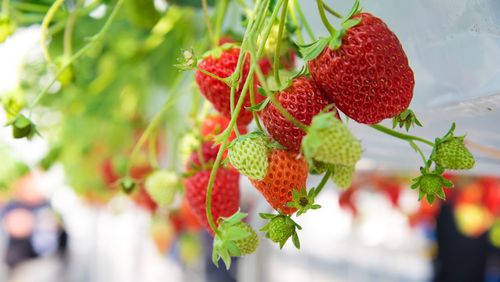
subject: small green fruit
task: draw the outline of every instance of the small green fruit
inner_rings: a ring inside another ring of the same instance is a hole
[[[145,184],[146,191],[157,204],[166,206],[170,205],[173,201],[176,193],[179,182],[179,180],[175,172],[169,171],[160,171],[162,170],[154,172],[147,177]]]

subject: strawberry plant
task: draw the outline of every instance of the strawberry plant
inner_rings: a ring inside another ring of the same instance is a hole
[[[356,165],[362,157],[364,144],[350,129],[354,122],[407,143],[422,160],[420,175],[414,178],[412,188],[418,191],[418,200],[425,198],[430,203],[446,196],[443,189],[454,185],[442,175],[447,170],[470,170],[476,162],[466,147],[465,136],[455,136],[455,124],[446,135],[431,140],[407,133],[415,126],[423,126],[409,106],[414,96],[415,79],[409,58],[397,36],[381,18],[362,10],[359,1],[355,0],[352,9],[343,15],[335,11],[322,0],[316,0],[317,14],[330,35],[319,38],[311,28],[298,0],[214,1],[170,1],[166,11],[158,11],[152,0],[136,1],[105,1],[108,10],[100,20],[87,15],[97,7],[82,0],[66,6],[64,0],[46,1],[31,5],[6,0],[0,18],[0,43],[18,27],[38,22],[41,27],[44,68],[27,68],[26,80],[19,89],[23,95],[1,100],[14,136],[29,139],[47,136],[57,153],[47,154],[44,167],[58,161],[63,164],[70,183],[83,195],[127,193],[156,213],[167,211],[177,230],[187,229],[176,218],[176,197],[184,197],[183,206],[214,238],[213,260],[216,265],[221,258],[229,268],[232,257],[253,253],[258,246],[258,235],[250,225],[241,220],[247,215],[240,212],[240,175],[245,175],[276,212],[260,214],[268,223],[260,230],[281,248],[290,239],[299,248],[299,226],[293,218],[320,208],[314,201],[330,181],[340,189],[349,189],[355,176]],[[199,247],[186,234],[183,253],[186,261],[193,261],[191,252],[198,253]],[[231,9],[242,14],[241,28],[227,29]],[[47,109],[63,117],[51,124],[43,119]],[[322,180],[314,187],[306,187],[309,174],[322,175]],[[333,26],[327,13],[341,21],[337,29]],[[295,56],[300,56],[305,64],[295,67]],[[380,123],[391,118],[393,129]],[[431,152],[427,157],[420,146],[428,146]],[[249,134],[249,125],[255,125],[256,131]]]

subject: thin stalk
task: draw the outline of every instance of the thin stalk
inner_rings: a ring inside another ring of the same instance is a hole
[[[282,12],[279,24],[277,43],[276,50],[275,48],[274,60],[273,71],[275,80],[278,86],[278,88],[281,84],[279,73],[280,61],[281,53],[280,55],[281,49],[281,45],[283,34],[284,27],[287,15],[288,9],[288,0],[285,0],[282,8]]]
[[[317,187],[315,193],[314,198],[316,198],[320,193],[323,189],[332,174],[332,169],[330,168],[329,167],[327,171],[324,175],[320,183]]]
[[[215,36],[213,31],[211,22],[208,11],[208,7],[207,0],[201,0],[203,11],[205,23],[207,27],[208,32],[212,45],[213,48],[217,47],[218,43],[219,42],[215,41]]]
[[[197,67],[196,66],[196,70],[197,70],[206,75],[211,77],[224,83],[228,84],[228,78],[223,78],[217,75],[207,71],[201,68]]]
[[[252,76],[252,81],[250,84],[250,98],[251,106],[254,106],[255,104],[255,86],[253,82],[254,78]],[[258,117],[257,113],[254,111],[252,111],[253,116],[259,131],[264,132],[263,128]]]
[[[156,114],[143,133],[134,147],[129,158],[127,166],[127,174],[129,173],[136,155],[148,139],[151,134],[155,131],[161,121],[165,113],[167,113],[170,108],[175,105],[176,100],[181,96],[181,91],[176,90],[173,94],[172,93],[164,104],[160,112]]]
[[[125,0],[118,0],[110,15],[103,26],[100,31],[89,40],[89,42],[73,55],[72,55],[68,61],[64,63],[58,71],[55,76],[49,84],[44,88],[42,90],[37,96],[33,102],[30,107],[30,116],[33,109],[36,105],[47,93],[47,92],[57,80],[57,79],[72,63],[86,52],[94,43],[102,38],[109,28],[112,23],[116,17],[119,10]]]
[[[302,34],[302,27],[300,26],[298,21],[296,7],[295,8],[296,1],[291,1],[293,2],[289,3],[289,11],[290,17],[294,25],[297,27],[295,31],[295,35],[297,36],[297,40],[298,44],[302,45],[305,42]]]
[[[42,22],[41,29],[41,41],[42,51],[45,58],[49,64],[53,64],[47,47],[47,30],[50,23],[54,17],[57,12],[64,2],[64,0],[56,0],[49,9],[47,13]]]
[[[211,172],[206,194],[206,215],[209,224],[214,233],[220,236],[221,235],[214,221],[211,211],[211,198],[216,175],[221,163],[222,157],[226,149],[230,133],[233,129],[250,85],[251,79],[258,64],[254,61],[251,65],[240,96],[234,112],[231,117],[229,125],[222,134],[222,142]],[[275,9],[270,17],[270,21],[265,30],[265,38],[268,37],[271,30],[273,21],[276,19],[279,9],[282,5],[284,0],[280,0],[276,5]],[[262,44],[259,49],[257,58],[261,56],[264,48],[264,44]],[[261,11],[257,16],[262,16],[265,11]],[[258,0],[256,6],[256,11],[259,6],[260,1]],[[244,40],[248,37],[253,34],[246,34]],[[242,51],[240,58],[244,56],[244,52]],[[264,8],[268,8],[266,4]],[[269,4],[269,1],[264,2]]]
[[[298,0],[294,0],[295,4],[295,6],[297,9],[297,11],[301,20],[302,25],[304,26],[308,34],[308,35],[312,41],[315,41],[316,39],[314,32],[309,24],[307,19],[304,14],[299,3],[298,4]]]
[[[343,17],[342,15],[330,7],[325,3],[323,1],[323,5],[325,9],[325,10],[334,16],[340,19],[344,18]]]
[[[148,139],[149,153],[149,160],[152,168],[157,169],[159,168],[159,165],[157,157],[157,149],[156,151],[157,146],[156,142],[157,140],[158,132],[156,129],[153,134],[153,137],[155,138],[150,138]]]
[[[379,131],[397,138],[407,141],[418,141],[426,144],[432,147],[434,147],[434,143],[426,139],[416,136],[406,134],[393,130],[382,125],[376,124],[375,125],[371,125],[371,127]]]
[[[224,18],[227,11],[228,1],[229,0],[220,0],[218,8],[217,15],[215,23],[215,40],[218,44],[221,35],[223,22],[224,22]]]
[[[316,0],[318,10],[323,24],[332,36],[336,32],[335,28],[331,25],[327,17],[325,12],[325,8],[322,0]]]
[[[79,0],[75,9],[70,14],[67,19],[63,37],[63,50],[64,58],[68,58],[71,56],[72,52],[72,35],[77,16],[78,16],[78,10],[79,8],[82,4],[82,0]]]

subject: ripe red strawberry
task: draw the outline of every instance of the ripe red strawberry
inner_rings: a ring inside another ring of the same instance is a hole
[[[306,77],[302,76],[293,79],[292,84],[286,89],[276,94],[275,96],[281,105],[294,117],[299,121],[310,126],[313,117],[331,103],[320,93],[320,92],[313,81]],[[272,103],[269,103],[262,112],[261,116],[264,124],[271,137],[293,152],[299,152],[302,139],[306,133],[284,117]]]
[[[201,92],[213,105],[215,109],[225,117],[231,119],[230,104],[230,96],[231,90],[229,86],[223,82],[196,70],[195,79]],[[235,71],[240,53],[240,48],[233,48],[225,50],[221,50],[220,57],[213,54],[207,56],[199,63],[198,67],[206,71],[222,78],[226,78],[232,75]],[[243,108],[240,112],[237,121],[238,125],[247,125],[253,120],[252,112],[244,108],[251,106],[250,99],[248,92],[243,104]],[[244,81],[248,74],[250,66],[250,61],[248,56],[243,65],[243,70],[241,75]],[[235,91],[235,105],[240,95],[244,84],[240,83],[240,87]],[[263,97],[256,93],[255,98],[257,104],[262,101]],[[257,79],[254,79],[254,89],[257,89]]]
[[[201,145],[201,151],[202,151],[201,155],[203,158],[203,162],[206,166],[207,165],[214,162],[216,159],[218,152],[220,148],[220,145],[216,145],[211,142],[206,142]],[[188,171],[201,168],[202,164],[201,159],[200,161],[200,156],[196,150],[195,152],[191,154],[191,156],[188,161],[186,167]]]
[[[222,133],[226,129],[230,122],[230,120],[220,115],[209,115],[204,121],[201,130],[202,135],[205,137],[213,137],[218,135]],[[243,135],[247,133],[246,127],[242,126],[238,126],[239,133]],[[230,135],[229,142],[230,142],[236,138],[236,134],[233,129]]]
[[[338,108],[348,116],[358,122],[368,124],[374,124],[397,115],[404,111],[412,100],[414,84],[414,74],[410,67],[405,53],[397,37],[386,25],[382,20],[368,13],[361,13],[354,16],[353,19],[362,19],[359,24],[347,30],[338,49],[334,50],[327,46],[320,55],[308,63],[309,70],[314,80],[323,91],[327,97],[333,100]]]
[[[212,213],[215,223],[221,217],[229,217],[238,210],[240,198],[239,183],[239,174],[236,170],[220,168],[217,172],[213,188],[212,197]],[[202,170],[185,180],[186,196],[189,204],[195,214],[203,226],[212,234],[206,215],[206,210],[205,206],[206,194],[211,171],[209,170]]]
[[[264,179],[260,181],[251,180],[252,184],[258,189],[272,207],[277,210],[281,210],[285,214],[293,214],[297,209],[286,206],[288,202],[292,202],[292,191],[296,190],[300,191],[306,188],[306,181],[308,174],[308,169],[307,162],[304,157],[300,157],[295,153],[274,149],[269,153],[268,160],[269,163],[267,173]]]

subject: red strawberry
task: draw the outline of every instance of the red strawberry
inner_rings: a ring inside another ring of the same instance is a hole
[[[229,86],[223,82],[207,75],[197,70],[195,75],[195,79],[199,87],[201,92],[213,105],[215,109],[225,117],[231,119],[230,104],[230,96],[231,90]],[[230,48],[232,49],[222,50],[220,56],[209,55],[200,62],[198,66],[199,68],[218,76],[224,78],[231,76],[235,71],[240,53],[240,48]],[[244,108],[251,106],[249,93],[248,92],[246,98],[243,104],[243,109],[240,112],[237,121],[238,125],[247,125],[253,120],[252,112],[245,109]],[[247,77],[250,66],[250,61],[248,56],[244,62],[241,77],[243,82]],[[240,95],[243,85],[241,82],[239,88],[235,93],[235,105]],[[256,93],[255,97],[256,103],[262,102],[263,97]],[[254,81],[254,89],[257,89],[257,78]]]
[[[201,145],[201,147],[202,155],[204,164],[208,164],[213,163],[216,159],[218,152],[220,148],[220,145],[216,145],[211,142],[206,142]],[[186,166],[186,167],[188,171],[199,168],[202,166],[202,161],[201,163],[199,153],[195,151],[191,156]]]
[[[156,202],[152,199],[146,191],[144,185],[140,184],[138,191],[133,195],[133,199],[137,205],[145,209],[150,212],[152,212],[156,210],[157,206]]]
[[[229,217],[238,210],[240,197],[239,184],[239,174],[236,170],[220,168],[217,172],[213,188],[212,197],[212,213],[215,223],[221,217]],[[210,176],[210,170],[202,170],[185,180],[186,196],[189,204],[195,214],[201,223],[209,232],[213,234],[208,223],[205,206],[206,194],[207,189]]]
[[[414,74],[410,67],[405,53],[397,37],[386,25],[382,20],[368,13],[360,13],[352,18],[362,20],[359,24],[347,30],[342,40],[342,45],[336,50],[326,47],[320,55],[308,63],[309,70],[314,80],[323,91],[327,97],[333,100],[338,108],[348,116],[358,122],[368,124],[374,124],[397,115],[406,110],[412,100],[414,84]]]
[[[300,191],[306,188],[306,181],[308,174],[308,169],[307,162],[304,157],[300,157],[295,153],[282,150],[273,149],[269,154],[268,159],[269,163],[267,173],[264,179],[260,181],[251,180],[252,184],[258,189],[272,207],[277,210],[281,210],[285,214],[291,214],[295,212],[296,208],[291,208],[286,206],[288,202],[292,202],[292,191],[296,190]]]
[[[295,63],[296,59],[295,51],[291,48],[287,53],[282,55],[280,58],[281,67],[282,67],[286,70],[292,71],[295,67]],[[271,73],[273,65],[273,61],[271,59],[267,58],[261,58],[259,62],[259,66],[261,70],[264,75],[267,75]]]
[[[206,137],[213,137],[218,135],[222,133],[226,129],[230,122],[230,120],[220,115],[209,115],[204,121],[201,130],[202,135]],[[246,127],[242,126],[238,126],[239,133],[243,135],[247,133]],[[230,142],[236,138],[236,134],[233,129],[230,135],[229,142]]]
[[[293,116],[301,122],[307,125],[311,123],[313,117],[331,103],[327,99],[323,97],[313,81],[303,76],[293,79],[292,84],[286,89],[276,94],[275,96],[281,105]],[[261,116],[264,124],[272,138],[293,152],[299,152],[302,139],[306,133],[284,117],[272,103],[269,103],[263,111]]]

